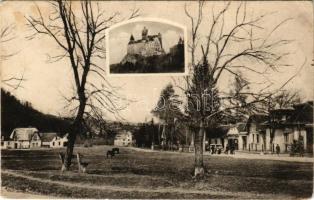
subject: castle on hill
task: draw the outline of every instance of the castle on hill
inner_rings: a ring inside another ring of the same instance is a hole
[[[163,55],[166,53],[165,52],[162,45],[162,36],[159,32],[157,35],[148,35],[148,30],[145,26],[142,31],[142,38],[138,40],[135,40],[133,35],[130,36],[130,38],[127,49],[127,54],[132,55],[140,55],[146,57],[158,55]]]

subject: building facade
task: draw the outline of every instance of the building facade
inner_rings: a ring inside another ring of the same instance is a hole
[[[114,145],[117,146],[132,146],[133,144],[133,134],[129,131],[124,131],[126,130],[119,132],[115,137],[114,141]]]
[[[166,54],[162,46],[162,36],[159,32],[157,35],[148,35],[148,30],[145,26],[142,32],[142,38],[138,40],[135,40],[133,35],[130,36],[130,39],[127,48],[127,54],[132,55],[140,55],[146,57],[157,55],[162,55]]]
[[[39,134],[39,130],[38,132],[37,128],[17,128],[12,131],[12,132],[9,139],[5,141],[4,141],[2,137],[1,144],[1,149],[22,149],[37,148],[41,147],[41,140]]]
[[[57,133],[51,132],[53,133],[40,133],[40,135],[42,142],[42,147],[51,148],[58,148],[65,147],[67,145],[68,139],[68,134],[65,135],[61,137]]]

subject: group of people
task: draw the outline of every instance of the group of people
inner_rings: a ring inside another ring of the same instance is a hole
[[[213,154],[221,154],[221,150],[223,149],[219,148],[216,148],[213,144],[210,149],[210,153]]]
[[[227,155],[230,151],[230,154],[235,154],[235,147],[236,146],[227,144],[225,151],[225,152]]]
[[[210,153],[211,154],[221,154],[223,152],[223,148],[218,146],[217,148],[215,145],[210,145],[210,148],[209,146],[208,150]],[[231,145],[227,144],[227,145],[224,152],[226,154],[230,153],[231,154],[235,154],[235,151],[236,149],[234,145]]]

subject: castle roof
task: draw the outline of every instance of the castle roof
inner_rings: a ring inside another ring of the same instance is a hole
[[[146,39],[147,37],[147,39],[132,40],[131,39],[129,43],[132,44],[136,43],[140,43],[144,41],[153,41],[154,39],[160,37],[157,35],[147,35]]]

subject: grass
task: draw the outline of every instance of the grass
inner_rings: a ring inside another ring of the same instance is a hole
[[[2,169],[8,169],[28,176],[52,181],[45,184],[33,180],[2,174],[2,186],[21,191],[29,191],[37,193],[64,197],[85,198],[197,198],[228,198],[237,197],[237,193],[245,193],[244,197],[250,198],[256,195],[265,195],[272,198],[279,198],[283,196],[293,198],[308,198],[312,196],[313,180],[313,164],[280,161],[262,160],[237,159],[230,157],[218,157],[204,156],[207,173],[203,180],[193,180],[192,175],[194,158],[193,154],[181,153],[176,154],[161,152],[140,152],[125,148],[120,149],[120,154],[112,159],[106,159],[105,152],[108,147],[102,146],[95,146],[91,148],[76,148],[84,157],[83,159],[90,163],[87,169],[87,174],[78,174],[76,164],[73,165],[71,171],[61,174],[59,170],[61,166],[58,154],[59,150],[32,150],[20,151],[14,150],[2,151]],[[212,192],[212,195],[197,193],[155,192],[159,189],[191,191],[203,191]],[[107,187],[109,186],[133,189],[133,192],[123,191],[118,192],[105,189],[99,190],[92,187]],[[71,187],[62,187],[54,182],[59,182],[90,186],[89,188]],[[145,189],[149,192],[136,192],[137,189]]]

